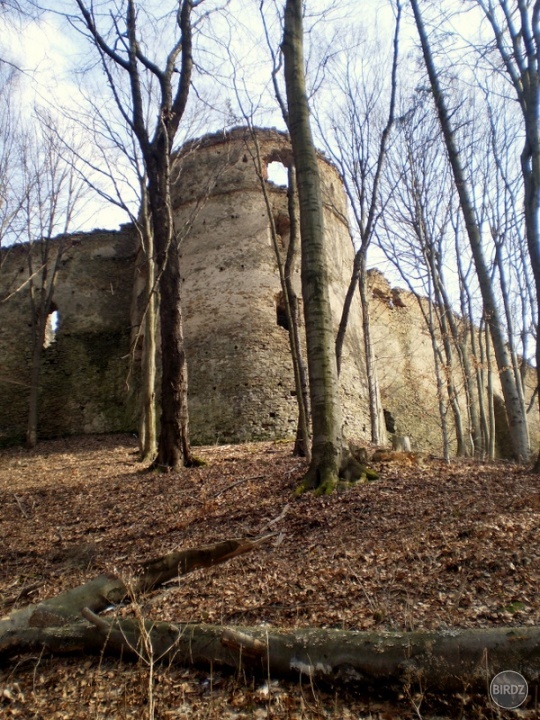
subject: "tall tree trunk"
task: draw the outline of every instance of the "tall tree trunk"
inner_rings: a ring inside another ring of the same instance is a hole
[[[458,194],[476,269],[484,306],[486,321],[489,327],[504,397],[513,452],[516,460],[523,462],[528,459],[529,451],[526,413],[518,393],[501,323],[489,272],[486,263],[483,251],[481,235],[476,219],[471,195],[465,175],[450,116],[439,80],[419,6],[418,0],[410,0],[422,48],[423,54],[444,139]]]
[[[540,110],[538,106],[540,101],[538,54],[540,54],[540,30],[538,26],[538,3],[535,3],[536,21],[535,26],[536,47],[534,71],[528,72],[528,85],[530,89],[530,96],[525,117],[526,137],[525,143],[521,157],[521,162],[525,193],[524,208],[527,242],[532,270],[535,282],[537,308],[540,307],[540,231],[539,224],[540,196]],[[536,359],[537,383],[540,387],[540,334],[537,330],[536,341]],[[534,466],[534,472],[540,473],[540,452]],[[540,411],[540,393],[538,393],[539,405]]]
[[[146,274],[143,347],[141,369],[142,380],[141,399],[141,410],[142,414],[140,439],[141,449],[141,459],[145,461],[154,460],[157,452],[156,401],[155,392],[156,370],[156,311],[157,307],[154,246],[154,241],[148,211],[143,216],[142,241],[146,259]]]
[[[301,271],[307,346],[313,433],[311,462],[301,489],[316,489],[320,494],[330,493],[337,483],[343,452],[342,423],[333,329],[328,286],[329,281],[326,254],[323,206],[317,154],[312,137],[305,83],[303,44],[302,0],[286,0],[283,45],[285,80],[288,106],[289,126],[296,170],[300,213],[302,267]]]
[[[191,17],[194,6],[201,5],[193,0],[178,0],[175,16],[179,34],[167,55],[162,69],[154,61],[144,55],[145,42],[139,37],[137,4],[132,0],[120,6],[112,17],[112,44],[109,44],[98,28],[91,3],[88,7],[85,0],[75,0],[82,19],[94,44],[98,50],[115,101],[137,140],[143,157],[148,183],[148,199],[153,229],[161,301],[160,306],[162,371],[161,424],[157,455],[155,466],[175,468],[182,463],[189,466],[194,463],[190,447],[187,396],[188,385],[181,305],[181,282],[179,256],[172,215],[170,167],[173,143],[186,107],[190,89],[193,64],[193,54]],[[159,112],[154,130],[150,132],[146,110],[149,98],[143,91],[154,84],[159,90]],[[118,87],[109,63],[128,74],[130,90],[130,102],[124,105],[124,94]],[[118,53],[116,45],[122,45],[122,51]]]
[[[467,445],[463,428],[462,414],[458,398],[458,394],[454,380],[454,356],[452,346],[445,316],[446,311],[444,307],[439,307],[439,323],[445,356],[445,361],[443,365],[445,377],[448,398],[454,421],[456,440],[457,445],[455,454],[459,457],[464,457],[468,455]]]
[[[371,347],[369,309],[367,298],[366,257],[378,219],[379,191],[383,168],[386,161],[387,147],[394,122],[397,87],[400,30],[402,9],[400,0],[396,0],[396,21],[393,42],[393,50],[390,99],[387,120],[381,135],[371,188],[368,187],[368,173],[360,171],[357,177],[348,178],[347,168],[357,164],[358,158],[352,156],[344,162],[343,148],[336,152],[329,145],[328,150],[341,171],[344,179],[346,192],[354,214],[361,241],[360,246],[355,255],[350,283],[345,297],[336,340],[336,355],[338,374],[340,373],[343,348],[351,306],[357,286],[360,290],[362,306],[366,368],[370,398],[372,441],[379,442],[373,438],[379,434],[375,428],[376,423],[380,425],[381,412],[380,401],[377,408],[372,402],[377,394],[370,380],[371,376],[376,386],[375,363]],[[362,114],[351,91],[348,95],[352,106],[350,115],[353,119],[348,130],[353,137],[370,134],[369,119],[365,119],[366,126],[358,125],[358,119]],[[381,436],[386,435],[383,422]],[[361,147],[363,143],[359,142],[355,147]],[[373,418],[373,412],[379,413]]]
[[[310,422],[309,391],[306,365],[303,356],[299,330],[299,304],[292,280],[298,248],[298,241],[300,236],[298,202],[296,187],[296,170],[292,164],[288,169],[288,211],[290,223],[289,242],[284,270],[285,287],[291,316],[291,347],[295,346],[296,354],[295,379],[297,372],[298,377],[297,388],[299,412],[299,417],[294,451],[295,455],[307,457],[309,463],[311,459],[311,452],[309,430]]]
[[[456,343],[459,348],[463,366],[468,403],[469,414],[472,427],[472,439],[476,457],[483,457],[487,446],[487,440],[488,434],[485,408],[483,384],[481,380],[482,369],[479,361],[478,346],[478,337],[479,333],[472,322],[473,314],[471,297],[465,274],[458,240],[459,235],[457,224],[453,223],[455,240],[460,297],[461,314],[465,322],[465,329],[460,333],[455,330]]]
[[[348,324],[352,302],[357,288],[361,280],[361,272],[366,265],[365,257],[367,249],[367,245],[363,252],[362,248],[356,252],[353,263],[353,267],[351,277],[344,300],[341,316],[335,343],[335,349],[338,376],[341,371],[342,358],[344,341]],[[348,198],[351,199],[350,193]]]
[[[454,312],[444,285],[440,284],[439,288],[441,299],[441,311],[448,326],[449,332],[443,327],[443,336],[446,336],[446,341],[450,347],[450,358],[451,352],[450,338],[451,338],[457,351],[462,372],[468,414],[470,422],[470,427],[469,434],[472,447],[472,452],[473,456],[478,456],[480,445],[481,447],[481,432],[477,406],[472,388],[473,374],[468,351],[461,339]],[[440,277],[440,270],[437,275]],[[462,429],[463,438],[464,433]]]
[[[387,444],[386,430],[380,394],[380,390],[377,373],[377,365],[373,346],[371,330],[370,307],[367,278],[366,253],[361,253],[360,273],[358,282],[361,304],[365,362],[368,386],[370,418],[371,441],[377,445]]]
[[[484,335],[485,339],[485,347],[483,363],[485,362],[487,370],[487,384],[486,388],[487,392],[488,422],[489,427],[487,448],[489,459],[494,459],[496,455],[496,429],[494,403],[493,380],[493,372],[490,349],[490,335],[487,323],[486,322]]]
[[[449,304],[444,288],[442,277],[440,270],[442,259],[434,247],[427,255],[426,260],[432,278],[435,303],[440,332],[445,358],[443,365],[448,398],[453,415],[457,447],[456,456],[462,457],[467,455],[467,446],[464,434],[461,410],[458,399],[458,395],[454,380],[454,373],[455,367],[452,343],[452,335],[449,327],[452,323],[452,309]]]
[[[160,163],[148,174],[150,179],[148,191],[153,227],[157,266],[159,275],[160,301],[159,307],[162,357],[160,433],[155,466],[175,468],[182,464],[189,466],[193,463],[189,437],[188,390],[187,367],[184,340],[181,300],[181,283],[179,254],[174,231],[170,198],[169,157],[166,155],[166,163]]]
[[[430,286],[428,294],[428,312],[424,309],[422,297],[417,297],[418,304],[426,322],[429,331],[433,355],[435,372],[439,417],[440,417],[444,459],[448,462],[450,461],[450,449],[447,416],[447,410],[444,399],[444,383],[441,368],[443,364],[440,351],[434,317],[434,311],[433,294]],[[431,287],[432,277],[428,274],[428,281]]]
[[[502,0],[494,1],[477,0],[492,28],[496,48],[500,56],[505,73],[513,88],[523,116],[525,140],[520,160],[524,185],[524,215],[528,250],[535,283],[535,295],[537,307],[540,307],[540,229],[539,225],[540,191],[540,3],[527,0]],[[537,382],[540,386],[540,336],[537,332],[536,343],[536,356]],[[540,453],[533,468],[535,472],[540,473]],[[504,18],[503,25],[498,21],[496,8],[500,9]]]

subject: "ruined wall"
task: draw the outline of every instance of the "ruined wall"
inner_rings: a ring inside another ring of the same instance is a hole
[[[377,270],[369,270],[369,284],[372,292],[371,313],[373,340],[383,407],[394,415],[397,425],[397,433],[410,436],[413,448],[442,454],[441,424],[438,403],[434,360],[430,335],[419,305],[419,299],[427,312],[427,300],[404,290],[391,287],[386,278]],[[502,457],[509,457],[508,430],[504,407],[503,397],[494,357],[492,357],[497,445],[497,452]],[[532,449],[538,448],[540,437],[540,426],[537,405],[535,402],[528,417]],[[527,404],[531,400],[536,384],[536,371],[530,366],[525,369],[525,389]],[[466,424],[466,400],[463,384],[457,373],[456,385],[465,428]],[[455,433],[452,414],[446,397],[448,427],[452,450],[456,449]],[[478,358],[472,358],[472,368],[478,362]]]
[[[194,443],[211,443],[293,436],[296,429],[297,409],[288,335],[280,317],[280,285],[269,217],[257,167],[260,158],[263,177],[270,161],[291,162],[291,151],[285,136],[273,130],[257,130],[257,144],[244,128],[208,137],[183,147],[175,163],[174,214],[181,258],[186,347],[189,365],[191,430]],[[130,368],[130,346],[139,329],[144,268],[133,229],[127,226],[118,232],[100,231],[68,237],[53,299],[60,318],[55,340],[44,350],[38,426],[40,438],[75,433],[136,431],[138,360]],[[431,340],[415,296],[405,292],[394,293],[380,272],[370,272],[373,339],[383,406],[396,418],[398,433],[409,435],[415,448],[440,453],[442,446]],[[28,294],[27,245],[5,249],[0,255],[0,444],[25,438],[30,352],[30,308]],[[321,156],[320,161],[324,201],[331,303],[336,332],[353,262],[343,187],[336,169]],[[360,440],[369,438],[369,426],[359,302],[354,299],[345,344],[340,382],[345,434]],[[283,259],[290,241],[286,189],[264,181]],[[535,407],[530,414],[532,446],[538,447],[538,414]],[[499,449],[504,452],[504,412],[497,403]],[[293,273],[296,290],[300,294],[300,263],[297,257]],[[527,399],[532,394],[536,381],[531,371],[527,378]]]
[[[126,228],[120,232],[101,231],[50,241],[54,256],[60,243],[64,244],[61,266],[54,293],[54,307],[58,312],[59,323],[54,341],[44,350],[39,400],[39,433],[41,437],[52,437],[66,434],[122,431],[134,427],[135,408],[126,391],[129,348],[129,309],[131,300],[135,243],[133,232]],[[20,440],[25,436],[29,376],[30,372],[31,316],[28,286],[27,246],[15,246],[3,252],[0,273],[0,385],[0,444]],[[34,267],[39,267],[37,243],[33,250],[35,257]]]
[[[297,409],[287,330],[277,324],[280,287],[267,209],[253,157],[258,152],[243,128],[226,135],[210,136],[183,149],[175,165],[174,215],[180,243],[186,344],[190,379],[190,416],[193,441],[207,443],[293,436],[296,429]],[[53,299],[61,319],[55,340],[44,352],[38,428],[41,438],[72,433],[136,430],[135,370],[129,373],[129,347],[138,329],[137,313],[131,312],[133,290],[140,293],[140,276],[135,282],[136,238],[128,226],[120,233],[101,231],[69,238]],[[0,305],[0,443],[24,438],[27,411],[30,307],[25,289]],[[347,229],[345,198],[337,171],[321,157],[321,168],[325,203],[331,299],[336,329],[352,263],[352,250]],[[345,350],[341,385],[346,433],[364,438],[369,422],[360,348],[359,305],[355,302]],[[17,247],[4,254],[0,274],[0,299],[6,298],[26,276],[25,247]],[[289,163],[291,150],[284,136],[274,131],[258,131],[263,170],[271,159]],[[279,228],[283,255],[288,243],[286,190],[267,182],[268,197]],[[297,261],[294,281],[300,293],[300,269]]]
[[[296,430],[297,408],[288,333],[277,321],[277,306],[281,289],[272,241],[270,222],[258,171],[257,155],[264,174],[267,163],[278,160],[287,165],[291,159],[290,147],[285,137],[276,131],[257,131],[257,144],[244,128],[228,134],[209,137],[184,149],[177,163],[178,180],[175,184],[174,205],[175,219],[182,239],[180,245],[187,348],[190,378],[190,419],[194,437],[205,442],[293,436]],[[338,175],[333,167],[321,158],[321,169],[326,222],[331,304],[336,330],[349,277],[353,256],[346,220],[345,195]],[[360,346],[360,306],[355,302],[345,350],[341,384],[344,423],[348,434],[364,437],[369,424],[367,398]],[[288,242],[286,190],[266,181],[268,197],[278,229],[284,258]],[[300,296],[300,260],[295,264],[294,283]]]

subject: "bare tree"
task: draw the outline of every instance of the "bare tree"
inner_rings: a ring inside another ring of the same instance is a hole
[[[513,452],[518,461],[527,461],[529,454],[529,449],[526,413],[517,386],[510,358],[508,353],[504,331],[484,251],[481,232],[475,212],[472,192],[465,171],[454,127],[452,115],[449,109],[435,64],[423,17],[418,0],[410,0],[419,36],[428,77],[458,195],[473,256],[483,301],[486,321],[489,327],[504,397]]]
[[[477,184],[480,189],[480,206],[477,211],[480,223],[489,229],[493,250],[493,279],[500,297],[501,315],[506,325],[507,345],[518,392],[525,407],[525,392],[522,373],[526,364],[523,358],[527,356],[527,318],[530,319],[535,302],[535,286],[526,252],[525,226],[522,209],[522,184],[516,150],[516,142],[519,132],[512,106],[499,101],[500,79],[496,75],[490,88],[484,87],[484,99],[486,122],[485,131],[474,139],[474,154],[480,156],[475,163]]]
[[[267,169],[264,164],[271,158],[262,158],[256,130],[254,126],[254,109],[253,97],[249,100],[251,107],[249,113],[245,108],[237,82],[236,75],[237,62],[229,55],[234,68],[234,83],[236,98],[242,113],[242,117],[248,128],[250,141],[247,148],[255,167],[263,195],[271,233],[273,247],[280,281],[284,315],[284,323],[288,332],[298,408],[298,419],[296,437],[293,453],[311,460],[309,392],[306,363],[303,354],[300,332],[299,303],[293,283],[293,277],[298,258],[299,242],[299,221],[298,198],[296,183],[296,171],[291,153],[280,153],[270,161],[280,162],[287,171],[287,217],[280,215],[276,219],[270,200],[267,183]],[[282,55],[275,52],[264,10],[264,0],[260,0],[259,11],[272,64],[271,73],[275,98],[280,108],[284,123],[288,128],[288,112],[278,80],[278,75],[281,69]],[[289,238],[284,242],[284,235]]]
[[[187,105],[193,66],[192,43],[192,11],[204,1],[179,0],[175,11],[176,35],[161,67],[143,50],[145,46],[140,33],[139,15],[143,10],[132,0],[128,0],[124,9],[112,10],[109,27],[102,32],[99,23],[103,16],[93,4],[76,0],[84,30],[98,52],[115,100],[125,120],[139,143],[148,181],[148,196],[159,279],[162,372],[160,432],[156,466],[173,468],[182,463],[189,466],[194,463],[190,446],[187,395],[188,386],[181,303],[181,283],[178,251],[172,214],[171,193],[171,160],[174,140]],[[146,112],[143,77],[149,77],[156,83],[159,95],[156,120],[150,120]],[[127,104],[119,88],[118,73],[126,75],[130,90]]]
[[[448,327],[452,320],[452,309],[445,293],[443,265],[448,256],[446,237],[449,225],[449,213],[452,203],[452,195],[447,164],[441,154],[440,140],[433,115],[413,96],[410,108],[398,119],[395,137],[385,170],[385,186],[390,189],[383,222],[384,233],[378,233],[379,246],[393,264],[409,289],[416,297],[418,306],[431,340],[443,450],[446,460],[450,458],[450,432],[449,411],[453,413],[457,455],[464,454],[465,442],[456,383],[459,367],[455,361],[452,337]]]
[[[21,222],[21,212],[24,205],[28,188],[26,188],[20,162],[21,144],[20,128],[21,124],[21,113],[15,100],[17,80],[16,74],[13,69],[0,66],[0,248],[5,248],[20,240],[24,232],[24,222]],[[7,255],[7,251],[0,255],[0,272]]]
[[[342,354],[352,301],[358,286],[362,310],[364,349],[370,406],[371,440],[377,444],[382,443],[385,436],[384,422],[377,377],[375,356],[371,336],[369,298],[367,286],[367,255],[384,202],[380,195],[380,182],[395,114],[397,83],[401,5],[398,0],[396,4],[396,21],[393,41],[388,104],[384,125],[379,122],[385,82],[383,72],[379,67],[373,73],[358,71],[347,55],[345,68],[341,63],[332,75],[332,107],[327,118],[319,118],[319,131],[325,142],[325,149],[341,172],[355,223],[358,242],[348,289],[345,298],[336,340],[336,353],[338,373],[341,367]],[[341,106],[336,96],[344,98]],[[359,64],[362,68],[367,59]]]
[[[325,237],[323,207],[317,155],[310,126],[308,100],[306,95],[303,44],[303,3],[299,0],[286,0],[284,21],[283,50],[289,128],[297,177],[299,204],[302,264],[301,273],[302,280],[313,432],[312,460],[302,485],[303,489],[314,489],[321,494],[330,493],[337,483],[343,455],[343,441],[337,367],[335,356],[334,337],[328,287],[328,271],[325,258]]]
[[[90,89],[84,92],[84,106],[78,107],[76,114],[64,107],[63,112],[66,119],[81,131],[82,135],[91,139],[91,148],[86,144],[80,151],[71,146],[64,135],[57,135],[70,157],[74,158],[74,169],[78,171],[81,178],[99,198],[122,210],[127,216],[137,235],[139,245],[135,266],[131,326],[131,344],[130,363],[126,383],[130,389],[134,386],[131,380],[140,358],[139,429],[138,437],[141,461],[153,461],[157,455],[156,348],[158,301],[153,232],[148,199],[147,177],[137,140],[123,118],[115,116],[114,110],[96,100]]]
[[[521,112],[523,133],[523,145],[520,158],[524,192],[524,212],[527,243],[536,292],[536,307],[540,302],[540,228],[538,215],[540,208],[540,3],[527,0],[476,0],[492,30],[494,47],[492,52],[499,56],[502,67],[494,59],[494,64],[509,82],[514,92],[514,97]],[[536,338],[536,367],[540,386],[540,339]],[[535,465],[535,471],[540,473],[540,454]]]
[[[55,331],[52,316],[55,310],[53,299],[55,285],[64,252],[70,243],[67,233],[71,230],[76,213],[83,200],[86,186],[80,179],[71,161],[65,159],[63,146],[58,143],[58,132],[51,131],[51,121],[39,124],[37,118],[33,129],[23,136],[20,159],[23,179],[23,191],[24,199],[22,214],[28,248],[26,254],[28,270],[28,280],[25,288],[28,292],[31,312],[31,364],[29,388],[29,405],[26,443],[29,448],[37,444],[38,424],[38,396],[43,349],[48,346]]]

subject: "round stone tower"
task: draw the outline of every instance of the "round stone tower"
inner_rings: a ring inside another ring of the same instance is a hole
[[[275,130],[256,130],[255,136],[245,127],[190,142],[178,152],[173,168],[175,179],[173,209],[180,248],[186,345],[188,360],[191,433],[195,443],[230,442],[294,436],[297,420],[297,405],[288,334],[283,316],[282,296],[269,214],[273,216],[283,259],[289,243],[287,188],[267,180],[267,165],[277,161],[288,167],[292,156],[287,136]],[[320,165],[324,201],[331,303],[336,332],[352,267],[353,253],[347,222],[346,200],[340,176],[334,167],[321,154]],[[363,357],[359,302],[354,300],[344,348],[340,381],[345,435],[365,439],[370,429]],[[294,271],[294,286],[300,299],[300,253],[298,248]]]

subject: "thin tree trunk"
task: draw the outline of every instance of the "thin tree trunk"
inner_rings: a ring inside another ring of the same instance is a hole
[[[154,235],[157,269],[159,277],[162,374],[161,401],[161,423],[157,457],[154,463],[156,467],[176,468],[183,462],[187,467],[194,464],[189,438],[188,385],[181,305],[181,280],[178,248],[174,230],[171,197],[171,159],[174,140],[187,105],[193,68],[193,51],[191,18],[194,6],[201,5],[193,0],[178,0],[175,16],[180,35],[168,53],[163,68],[159,68],[143,51],[145,44],[139,36],[137,23],[139,18],[136,3],[131,0],[119,8],[113,17],[112,45],[99,31],[91,6],[87,6],[84,0],[75,0],[84,23],[99,53],[118,108],[137,139],[143,157],[148,183],[148,199]],[[145,110],[148,99],[143,93],[149,74],[159,90],[159,110],[155,127],[151,135]],[[129,80],[130,103],[123,105],[124,96],[115,83],[115,76],[108,65],[110,60],[118,70],[126,71]],[[120,42],[125,52],[119,53],[115,44]]]
[[[329,493],[336,486],[343,453],[342,423],[332,317],[329,298],[323,206],[317,155],[313,141],[309,118],[309,109],[305,86],[303,46],[302,0],[286,0],[283,43],[285,78],[288,106],[289,127],[296,171],[300,213],[302,257],[302,290],[304,306],[313,433],[312,460],[301,489],[316,489],[318,493]]]
[[[361,259],[361,264],[359,280],[359,289],[361,304],[365,362],[367,378],[369,399],[371,440],[376,445],[386,444],[386,432],[380,394],[380,390],[377,373],[377,366],[373,346],[371,330],[370,307],[367,278],[366,256],[363,252]]]
[[[443,446],[443,455],[446,462],[450,462],[450,451],[448,429],[448,425],[446,417],[446,410],[444,400],[444,393],[443,389],[444,385],[441,373],[440,351],[438,346],[433,315],[433,305],[431,291],[428,296],[429,309],[427,315],[424,311],[422,305],[422,299],[418,297],[418,302],[423,313],[426,318],[431,340],[434,360],[437,392],[439,414],[441,423],[441,427]]]
[[[528,0],[514,0],[509,5],[508,0],[501,0],[494,4],[480,0],[479,4],[492,28],[495,44],[523,115],[525,140],[520,160],[524,185],[524,210],[526,234],[530,261],[535,283],[535,296],[537,309],[540,305],[540,229],[539,224],[540,196],[540,4],[536,2],[532,3]],[[536,335],[536,352],[537,382],[540,386],[540,334]],[[506,29],[499,24],[495,12],[495,5],[502,9],[506,24]],[[535,472],[540,473],[540,453],[533,468]]]
[[[356,195],[348,181],[343,162],[339,163],[339,156],[329,148],[332,155],[341,167],[345,182],[345,188],[355,217],[361,240],[360,247],[355,255],[350,283],[345,297],[335,344],[338,376],[341,370],[343,347],[352,302],[357,285],[364,294],[362,303],[366,369],[370,396],[370,413],[377,412],[376,418],[371,417],[372,439],[374,435],[382,437],[385,433],[380,424],[381,408],[379,403],[372,404],[371,400],[379,396],[368,378],[374,375],[375,363],[371,347],[369,320],[369,306],[366,293],[366,256],[376,226],[379,201],[379,188],[387,151],[387,147],[394,121],[398,79],[399,42],[402,6],[400,0],[396,0],[396,21],[393,42],[393,52],[391,76],[391,88],[388,115],[385,126],[381,134],[376,164],[371,190],[371,197],[367,211],[364,207],[365,198],[368,194],[366,174],[360,174],[360,178],[353,178],[353,185],[356,190]],[[363,129],[352,123],[351,134],[363,133]],[[359,115],[355,100],[351,98],[354,108],[354,118]],[[375,425],[380,426],[383,433],[374,430]],[[356,164],[357,158],[352,158],[352,165]],[[377,385],[375,376],[372,381]],[[368,337],[366,341],[366,328]]]
[[[344,301],[339,325],[335,343],[336,360],[338,376],[340,374],[342,361],[343,346],[349,319],[351,307],[355,292],[361,281],[361,270],[365,265],[365,252],[358,250],[355,255],[353,263],[353,268],[350,281],[347,290]]]
[[[476,376],[478,399],[480,411],[483,450],[486,457],[493,457],[490,455],[491,437],[490,429],[492,414],[492,395],[491,390],[487,385],[486,377],[487,369],[482,333],[486,332],[483,320],[482,320],[477,337],[473,326],[470,333],[471,339],[471,347],[475,348],[476,342],[478,347],[478,353],[474,350],[475,356],[478,358]]]
[[[539,77],[537,68],[535,79],[534,107],[530,109],[531,116],[527,118],[527,141],[521,158],[525,188],[525,200],[524,204],[527,239],[531,264],[535,281],[536,293],[536,306],[540,308],[540,234],[538,217],[540,202],[540,141],[538,136],[540,126],[538,102],[540,94],[538,90]],[[536,345],[536,369],[537,385],[540,386],[540,334],[537,330]],[[540,451],[533,467],[534,473],[540,473]],[[540,392],[538,396],[540,412]]]
[[[146,272],[144,326],[143,344],[141,370],[142,378],[142,405],[141,459],[145,461],[154,460],[157,452],[156,401],[155,391],[156,371],[156,306],[157,308],[154,246],[153,235],[148,214],[146,211],[143,221],[142,236],[143,247],[146,258]]]
[[[454,360],[449,325],[451,321],[452,311],[446,295],[443,291],[443,284],[438,264],[435,257],[438,253],[434,247],[427,255],[427,264],[432,277],[434,294],[437,310],[437,314],[445,357],[444,369],[448,399],[453,415],[457,446],[455,455],[462,457],[467,455],[467,448],[464,435],[462,417],[454,380]]]
[[[309,431],[310,423],[309,389],[306,365],[303,356],[299,328],[299,309],[298,298],[295,291],[292,280],[300,235],[298,202],[296,188],[296,171],[292,164],[288,169],[288,211],[290,223],[289,242],[284,270],[285,285],[291,314],[291,326],[290,331],[294,337],[294,343],[296,350],[296,358],[298,377],[297,393],[300,392],[299,407],[299,418],[294,451],[294,455],[306,457],[311,463],[311,452]],[[293,343],[291,338],[291,348]]]
[[[529,452],[526,412],[518,394],[508,353],[490,276],[484,256],[480,231],[476,219],[470,192],[461,161],[450,116],[435,67],[418,0],[410,0],[413,11],[436,107],[448,154],[474,260],[485,311],[486,321],[489,327],[501,382],[510,432],[512,446],[515,459],[522,462],[528,460]]]
[[[477,458],[481,457],[483,451],[481,426],[480,417],[481,408],[475,397],[474,384],[475,372],[472,367],[467,346],[460,338],[458,334],[455,338],[455,342],[458,349],[462,369],[464,384],[464,388],[470,425],[470,434],[473,456]]]
[[[300,338],[298,328],[298,302],[291,280],[295,255],[295,234],[297,230],[297,219],[295,213],[295,205],[294,194],[291,196],[291,177],[295,177],[294,169],[291,164],[288,170],[288,202],[290,226],[290,237],[285,266],[282,259],[275,219],[268,194],[265,177],[263,175],[263,163],[260,153],[260,149],[256,133],[250,125],[251,136],[255,149],[255,155],[253,159],[262,190],[271,233],[273,247],[281,286],[288,332],[298,409],[298,420],[294,454],[298,456],[307,457],[309,462],[311,458],[311,450],[309,446],[309,423],[306,400],[305,386],[305,369],[302,356]]]
[[[459,457],[464,457],[468,455],[467,446],[464,434],[461,410],[459,404],[457,391],[453,377],[454,371],[454,363],[453,352],[446,321],[444,317],[445,310],[442,309],[439,317],[443,346],[445,354],[444,372],[445,373],[447,393],[454,420],[456,439],[457,445],[455,454]]]
[[[473,456],[478,456],[481,443],[481,432],[477,406],[472,388],[473,373],[468,351],[461,340],[454,313],[449,300],[445,287],[441,284],[439,288],[443,310],[445,320],[449,329],[448,345],[451,338],[458,353],[464,384],[464,388],[470,424],[470,438],[472,445],[472,452]],[[444,328],[442,333],[448,332]],[[462,429],[462,435],[464,439],[464,434]],[[469,317],[468,314],[463,317]]]
[[[488,424],[487,446],[488,459],[493,460],[496,455],[496,430],[494,404],[493,377],[493,373],[490,348],[490,335],[487,323],[484,323],[484,335],[485,345],[483,345],[480,337],[481,359],[482,367],[486,366],[487,376],[487,383],[486,388],[487,396]]]
[[[155,463],[157,467],[175,468],[182,464],[189,466],[193,464],[189,438],[188,391],[187,368],[184,339],[181,303],[181,283],[179,254],[174,232],[170,200],[170,188],[167,168],[156,168],[153,173],[149,173],[149,200],[152,216],[157,265],[160,278],[160,319],[162,368],[160,433],[158,447],[158,453]]]
[[[472,428],[472,434],[475,456],[482,457],[486,451],[488,434],[484,398],[483,384],[481,380],[481,365],[478,352],[477,331],[473,322],[472,302],[464,271],[458,239],[459,235],[457,224],[453,223],[454,227],[455,243],[460,294],[461,313],[466,325],[465,337],[458,342],[463,365],[467,390],[468,404]],[[467,337],[469,337],[470,349],[467,343]],[[472,363],[468,356],[472,356]]]
[[[157,424],[155,384],[156,376],[156,299],[154,291],[149,298],[146,312],[143,345],[142,368],[143,386],[142,390],[143,408],[143,424],[142,461],[150,461],[155,458],[157,450]]]

